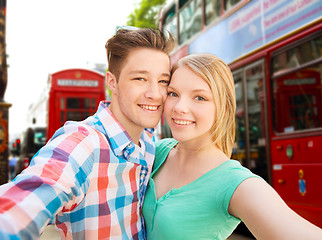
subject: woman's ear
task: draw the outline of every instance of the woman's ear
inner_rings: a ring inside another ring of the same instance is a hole
[[[114,74],[109,71],[107,71],[106,74],[106,80],[107,86],[112,93],[116,93],[117,85],[117,80]]]

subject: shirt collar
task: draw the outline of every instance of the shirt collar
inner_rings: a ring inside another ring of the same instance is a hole
[[[101,101],[99,105],[98,109],[95,115],[98,117],[103,126],[106,135],[111,147],[111,149],[116,156],[123,155],[127,159],[133,153],[135,149],[135,145],[131,138],[123,127],[120,123],[115,117],[108,107],[111,102],[109,101]],[[143,132],[140,138],[144,141],[146,141],[145,133]],[[150,133],[154,133],[154,127],[149,129],[145,129]]]

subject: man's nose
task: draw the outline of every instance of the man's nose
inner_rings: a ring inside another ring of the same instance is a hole
[[[166,97],[166,88],[162,86],[161,86],[157,83],[153,83],[149,84],[146,90],[145,95],[147,98],[154,99],[161,99]]]

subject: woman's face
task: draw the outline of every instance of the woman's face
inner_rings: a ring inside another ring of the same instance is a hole
[[[215,104],[211,90],[208,84],[200,77],[187,67],[179,67],[174,73],[167,91],[167,98],[165,102],[164,111],[166,117],[174,138],[179,141],[184,142],[192,140],[204,141],[211,142],[210,131],[215,119]]]

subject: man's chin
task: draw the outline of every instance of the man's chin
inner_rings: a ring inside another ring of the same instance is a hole
[[[154,124],[146,124],[144,128],[156,128],[158,124],[158,123]]]

